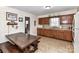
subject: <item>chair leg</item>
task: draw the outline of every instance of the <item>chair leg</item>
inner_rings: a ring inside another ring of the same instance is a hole
[[[37,41],[32,44],[30,45],[34,47],[33,53],[34,52],[38,49],[38,43],[41,41]]]
[[[0,48],[0,53],[3,53],[1,49]]]

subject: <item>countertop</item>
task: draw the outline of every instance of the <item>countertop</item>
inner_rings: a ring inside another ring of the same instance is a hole
[[[37,28],[40,29],[46,29],[57,30],[63,30],[72,31],[72,29],[60,28]]]

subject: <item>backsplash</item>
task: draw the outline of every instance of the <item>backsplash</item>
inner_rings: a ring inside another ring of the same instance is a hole
[[[39,25],[38,28],[56,28],[67,29],[71,29],[72,27],[72,25],[64,24],[63,24],[58,27],[52,27],[48,25]]]

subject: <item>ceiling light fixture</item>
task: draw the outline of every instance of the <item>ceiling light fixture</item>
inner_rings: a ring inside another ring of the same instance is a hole
[[[44,6],[44,9],[51,9],[53,7],[51,6]]]

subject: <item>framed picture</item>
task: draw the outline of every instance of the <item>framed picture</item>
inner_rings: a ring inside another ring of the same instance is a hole
[[[23,22],[23,17],[19,17],[19,22]]]
[[[11,21],[17,21],[17,14],[9,12],[6,12],[6,20]]]

